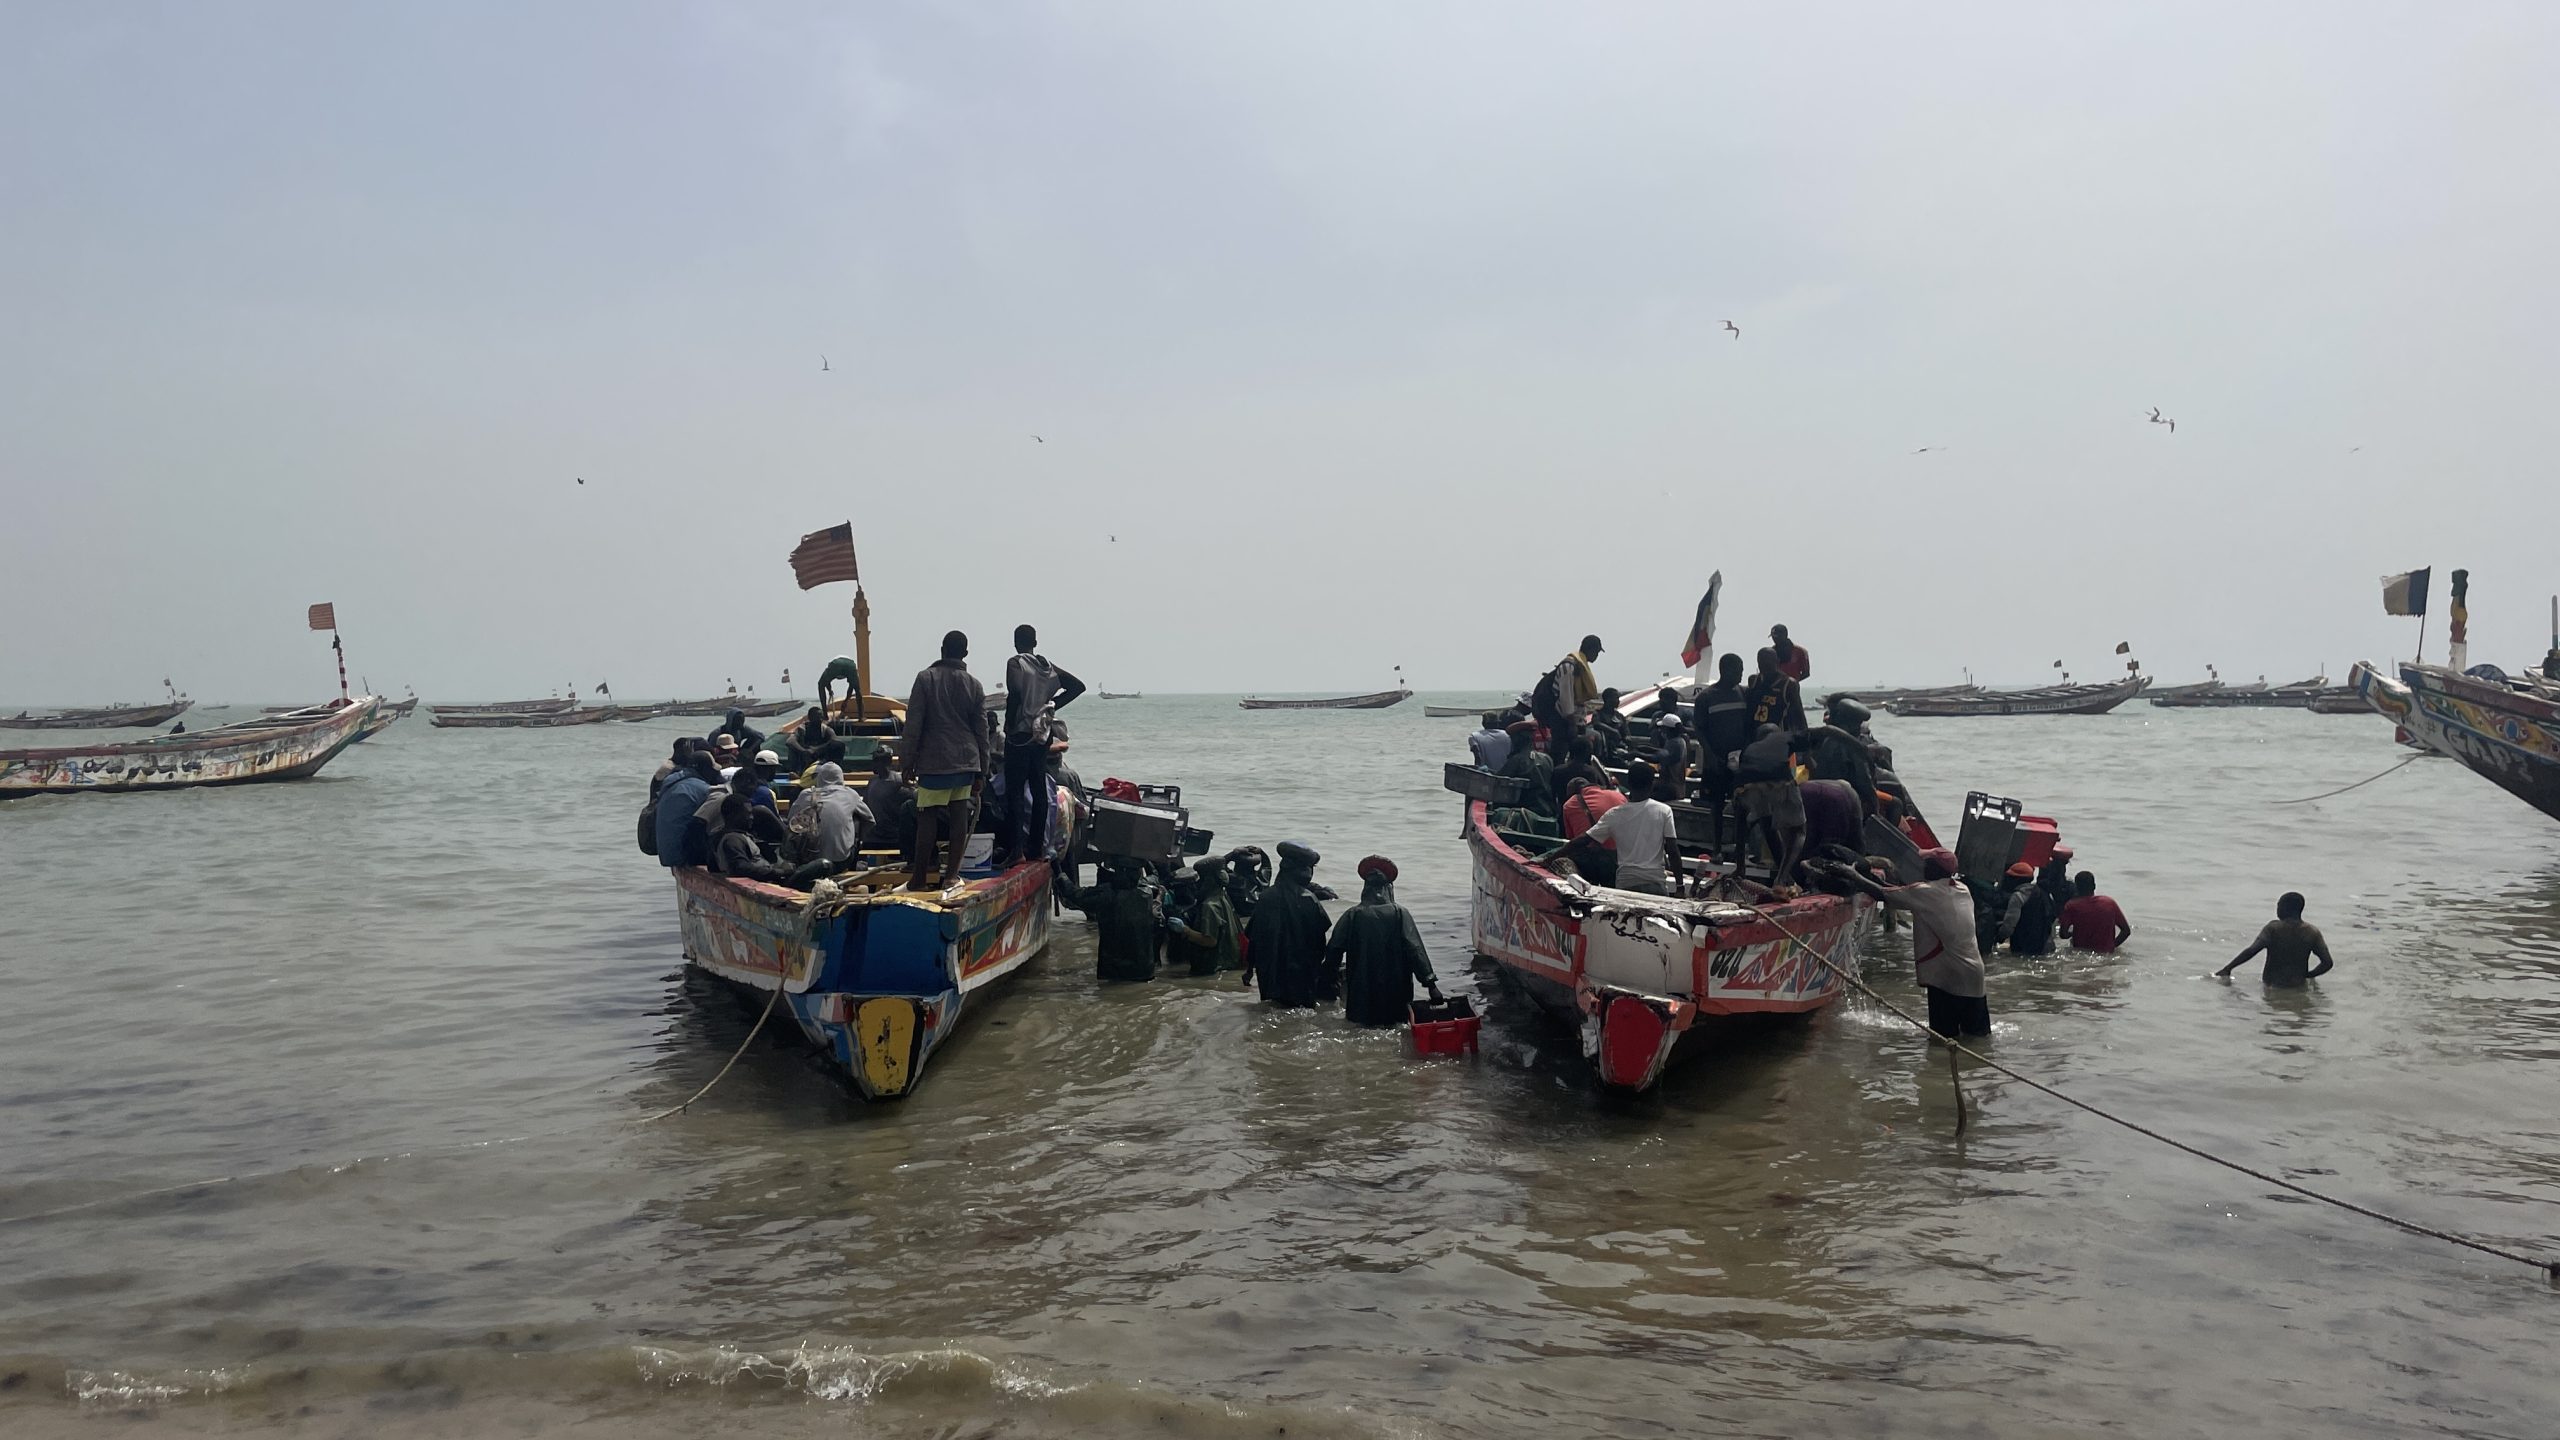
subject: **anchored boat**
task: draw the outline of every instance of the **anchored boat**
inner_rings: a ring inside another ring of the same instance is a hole
[[[2120,681],[2008,691],[1984,690],[1976,693],[1908,697],[1886,706],[1894,715],[1908,717],[2056,715],[2092,715],[2110,712],[2150,685],[2150,678],[2136,675]]]
[[[155,790],[300,779],[312,775],[359,738],[376,713],[377,699],[366,695],[320,718],[298,720],[277,718],[195,732],[100,745],[0,751],[0,798],[34,794]]]
[[[2508,678],[2490,666],[2467,672],[2437,665],[2403,664],[2395,681],[2369,662],[2360,662],[2351,670],[2350,683],[2363,699],[2426,749],[2450,756],[2552,818],[2560,820],[2560,684]]]
[[[167,703],[147,706],[118,705],[93,709],[76,709],[34,714],[22,711],[16,716],[0,717],[0,729],[47,730],[76,729],[153,728],[171,722],[195,703],[187,697],[176,697]]]

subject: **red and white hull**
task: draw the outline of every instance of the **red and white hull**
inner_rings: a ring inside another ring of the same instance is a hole
[[[1867,900],[1816,893],[1767,908],[1767,913],[1727,902],[1668,898],[1611,889],[1557,874],[1507,844],[1487,823],[1485,803],[1470,801],[1466,829],[1473,861],[1472,940],[1476,952],[1499,963],[1540,1004],[1579,1026],[1583,1050],[1605,1085],[1626,1090],[1649,1090],[1676,1059],[1703,1047],[1708,1033],[1694,1027],[1703,1017],[1807,1014],[1832,1002],[1846,988],[1842,973],[1856,964],[1852,940],[1873,909]],[[1835,971],[1805,952],[1808,947],[1841,968]]]

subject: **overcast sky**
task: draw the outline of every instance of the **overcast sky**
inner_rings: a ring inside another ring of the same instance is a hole
[[[1524,685],[1587,629],[1605,637],[1604,680],[1637,681],[1670,666],[1709,571],[1725,573],[1729,643],[1789,621],[1825,679],[1912,683],[2104,673],[2119,639],[2163,679],[2300,675],[2409,651],[2413,625],[2380,615],[2378,577],[2420,564],[2473,569],[2474,659],[2526,663],[2544,649],[2560,507],[2560,6],[1423,4],[93,4],[0,3],[0,700],[141,700],[164,674],[206,700],[307,697],[333,679],[303,607],[334,600],[357,672],[437,698],[493,698],[606,679],[632,697],[773,683],[848,648],[850,586],[798,592],[783,559],[804,530],[853,519],[890,691],[957,625],[990,670],[1018,620],[1092,684],[1143,690],[1338,690]]]

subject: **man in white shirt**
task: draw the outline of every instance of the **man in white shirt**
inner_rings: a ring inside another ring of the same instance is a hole
[[[1468,744],[1475,763],[1485,770],[1499,772],[1511,755],[1512,743],[1510,737],[1500,724],[1501,716],[1495,712],[1487,712],[1482,718],[1482,728],[1469,736]]]
[[[1669,873],[1676,864],[1676,820],[1669,806],[1652,796],[1656,776],[1650,764],[1639,761],[1629,767],[1625,786],[1626,802],[1606,811],[1584,834],[1563,848],[1568,855],[1579,849],[1615,848],[1616,855],[1616,889],[1651,895],[1669,895]]]

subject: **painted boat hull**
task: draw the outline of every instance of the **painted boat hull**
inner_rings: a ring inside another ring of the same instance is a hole
[[[1580,1031],[1583,1051],[1604,1086],[1637,1093],[1653,1088],[1671,1065],[1708,1046],[1711,1034],[1696,1027],[1702,1018],[1804,1015],[1829,1005],[1846,989],[1842,975],[1804,954],[1778,926],[1847,971],[1855,966],[1853,938],[1871,919],[1873,901],[1815,893],[1771,908],[1770,919],[1733,904],[1668,899],[1599,887],[1557,875],[1511,847],[1488,825],[1483,801],[1468,802],[1467,837],[1473,860],[1472,942],[1475,952],[1496,963],[1521,991]]]
[[[2349,681],[2372,708],[2393,721],[2420,747],[2450,756],[2555,820],[2560,820],[2560,702],[2438,666],[2402,665],[2396,681],[2365,661],[2356,664]]]
[[[171,722],[193,705],[192,699],[181,699],[173,702],[151,706],[123,706],[89,710],[68,710],[39,715],[0,717],[0,729],[45,730],[129,728],[152,728]]]
[[[1050,865],[1033,861],[935,897],[896,893],[848,897],[844,906],[811,922],[803,912],[811,898],[798,891],[687,867],[676,870],[680,926],[687,963],[769,1001],[776,988],[805,1037],[829,1056],[866,1100],[886,1101],[913,1093],[932,1058],[987,989],[1021,968],[1045,948],[1051,931]]]
[[[624,717],[626,712],[613,705],[551,711],[504,711],[470,712],[437,711],[431,715],[430,724],[436,728],[555,728],[593,724]]]
[[[96,746],[0,751],[0,798],[37,794],[113,793],[292,780],[311,776],[359,738],[363,728],[374,716],[377,702],[370,695],[319,719],[277,722]]]
[[[498,713],[537,713],[570,710],[578,703],[573,699],[553,698],[538,700],[431,705],[431,713],[454,713],[475,714]]]
[[[1295,700],[1247,698],[1239,702],[1241,708],[1250,710],[1383,709],[1401,703],[1412,695],[1411,690],[1395,690],[1358,696]]]

